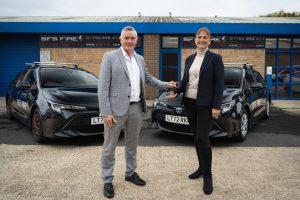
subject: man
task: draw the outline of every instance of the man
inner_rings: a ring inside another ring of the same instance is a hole
[[[135,171],[137,166],[136,161],[136,157],[139,134],[142,123],[142,113],[146,111],[145,94],[145,82],[156,88],[166,90],[176,84],[172,81],[169,83],[160,81],[152,76],[147,70],[145,66],[144,58],[136,53],[134,49],[137,43],[138,35],[133,27],[127,26],[122,29],[120,37],[121,48],[104,54],[101,65],[101,70],[99,78],[98,93],[100,112],[100,116],[103,116],[105,130],[104,131],[104,139],[102,155],[102,177],[104,184],[104,188],[103,192],[105,197],[110,198],[114,198],[114,191],[112,183],[114,177],[113,172],[115,160],[115,150],[121,129],[124,128],[125,136],[125,150],[126,167],[125,180],[139,186],[143,186],[147,183],[137,175]]]

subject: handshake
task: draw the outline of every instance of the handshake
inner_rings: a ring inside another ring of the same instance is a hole
[[[180,82],[173,82],[173,85],[172,86],[168,88],[168,92],[173,91],[175,93],[177,93],[177,90],[180,88],[181,84]]]
[[[181,83],[179,82],[175,82],[171,81],[168,85],[168,92],[166,92],[166,98],[175,98],[177,95],[179,87],[180,89]]]

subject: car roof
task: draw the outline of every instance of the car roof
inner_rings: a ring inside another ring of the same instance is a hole
[[[25,63],[27,69],[28,68],[32,68],[30,69],[37,68],[74,68],[78,69],[79,68],[78,64],[69,63],[65,63],[49,62],[35,62],[31,63]]]
[[[254,64],[246,63],[224,63],[224,66],[228,68],[234,68],[249,69],[253,69]]]

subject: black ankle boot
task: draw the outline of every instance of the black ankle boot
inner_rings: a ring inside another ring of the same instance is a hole
[[[190,180],[191,179],[196,179],[201,177],[203,173],[201,168],[199,167],[197,170],[188,176]]]
[[[208,195],[212,193],[213,191],[213,187],[212,176],[204,176],[203,179],[203,190],[206,195]]]

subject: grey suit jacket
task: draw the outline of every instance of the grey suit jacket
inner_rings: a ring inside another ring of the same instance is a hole
[[[117,116],[121,116],[125,114],[129,108],[130,98],[131,92],[129,75],[125,59],[122,53],[121,47],[119,49],[105,53],[102,60],[101,65],[101,69],[99,77],[98,88],[98,95],[100,112],[100,116],[111,115]],[[148,71],[145,65],[144,58],[138,54],[134,53],[140,70],[141,84],[141,98],[143,105],[143,111],[146,112],[145,93],[145,83],[149,84],[157,89],[161,89],[166,90],[168,83],[159,80],[152,76]]]

